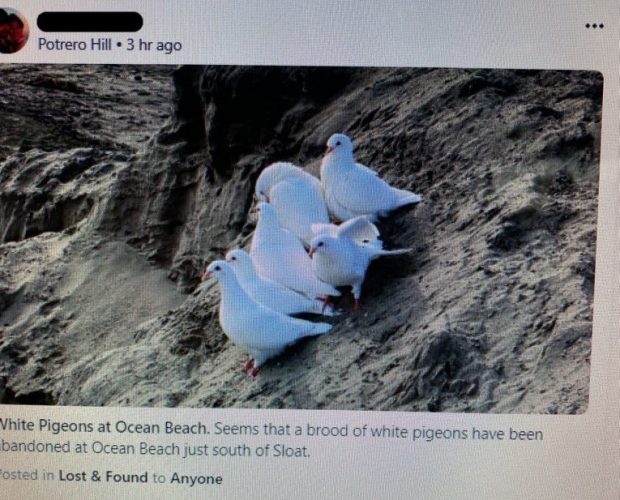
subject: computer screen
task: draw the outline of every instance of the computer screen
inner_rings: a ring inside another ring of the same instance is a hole
[[[620,9],[616,1],[420,2],[247,1],[53,2],[38,0],[0,6],[0,495],[4,498],[329,498],[616,499],[620,494],[620,343],[619,312]]]

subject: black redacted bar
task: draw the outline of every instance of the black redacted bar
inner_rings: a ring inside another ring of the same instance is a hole
[[[139,13],[135,12],[42,12],[37,19],[37,24],[40,30],[47,32],[137,32],[143,27],[143,18]]]

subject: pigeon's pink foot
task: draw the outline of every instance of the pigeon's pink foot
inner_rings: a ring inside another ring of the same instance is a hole
[[[246,373],[247,373],[254,368],[254,360],[251,358],[249,358],[246,362],[241,364],[242,367]]]
[[[247,373],[248,377],[249,377],[253,380],[255,380],[256,379],[258,375],[260,370],[258,367],[252,366],[252,367]]]
[[[249,358],[246,362],[242,364],[242,366],[245,372],[248,377],[254,380],[258,374],[259,372],[259,368],[255,366],[255,361],[253,358]]]
[[[322,310],[321,308],[321,313],[324,315],[326,308],[327,308],[332,305],[331,297],[330,296],[327,296],[323,297],[319,297],[319,301],[320,299],[323,303]]]
[[[358,298],[354,298],[354,300],[353,311],[356,312],[360,310],[360,302]]]

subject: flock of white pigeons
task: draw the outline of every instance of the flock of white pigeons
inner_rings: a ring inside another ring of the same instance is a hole
[[[261,365],[303,337],[325,334],[333,327],[329,323],[309,321],[289,316],[294,314],[307,313],[331,316],[336,314],[329,298],[342,295],[336,287],[352,287],[355,311],[359,308],[359,300],[366,271],[373,259],[381,256],[408,253],[410,249],[384,250],[374,221],[400,207],[423,201],[420,195],[390,186],[371,169],[355,161],[352,140],[344,134],[334,134],[329,138],[320,169],[320,180],[291,163],[280,162],[270,165],[261,172],[255,187],[258,220],[249,252],[239,249],[228,251],[226,261],[218,260],[211,263],[202,277],[203,281],[214,277],[220,284],[219,322],[225,334],[237,345],[249,352],[251,358],[242,366],[249,377],[255,378]],[[340,225],[331,223],[329,216]]]

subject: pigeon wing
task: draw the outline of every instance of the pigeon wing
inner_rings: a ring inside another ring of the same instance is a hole
[[[261,275],[312,298],[325,295],[339,296],[340,292],[326,283],[321,282],[314,274],[312,270],[312,261],[299,240],[288,230],[279,228],[275,235],[277,239],[256,243],[254,248],[255,252],[251,254],[258,271]],[[260,256],[260,265],[254,256]]]
[[[271,310],[259,304],[254,313],[249,315],[248,318],[253,323],[249,326],[252,334],[247,337],[244,342],[245,346],[250,349],[263,350],[273,350],[282,348],[306,336],[317,335],[325,333],[331,329],[331,325],[324,323],[315,323],[297,318],[293,318]]]
[[[334,224],[328,223],[314,223],[310,226],[315,237],[318,236],[336,236],[337,227],[339,227]]]
[[[337,229],[337,236],[350,238],[357,241],[369,240],[370,241],[378,239],[380,234],[376,226],[364,216],[359,216],[342,223]]]
[[[355,166],[359,168],[367,171],[373,175],[378,177],[378,173],[370,168],[360,163],[355,163]]]
[[[326,205],[317,179],[308,175],[304,177],[290,178],[277,184],[271,191],[270,196],[271,202],[277,212],[280,225],[288,229],[303,241],[311,239],[312,234],[311,227],[312,223],[328,223],[329,219]]]
[[[332,190],[337,202],[349,211],[359,215],[372,214],[385,210],[391,210],[397,203],[397,198],[391,186],[367,168],[361,168],[357,165],[346,173],[341,180],[337,189]]]

